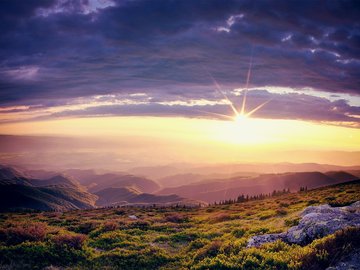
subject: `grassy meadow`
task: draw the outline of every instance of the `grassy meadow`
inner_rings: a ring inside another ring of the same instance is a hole
[[[354,182],[308,191],[281,195],[260,200],[198,208],[170,207],[151,207],[147,208],[135,207],[107,208],[62,212],[16,213],[3,213],[0,217],[0,269],[56,269],[56,267],[68,269],[280,269],[322,269],[335,262],[360,244],[360,234],[358,229],[347,229],[317,240],[306,246],[290,245],[279,241],[267,244],[259,248],[246,248],[249,237],[266,233],[279,233],[298,223],[300,212],[308,206],[328,203],[334,206],[342,206],[360,200],[360,182]]]

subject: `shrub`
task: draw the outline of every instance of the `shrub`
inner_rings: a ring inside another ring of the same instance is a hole
[[[328,196],[330,197],[326,197],[325,200],[328,201],[333,201],[337,198],[333,196]]]
[[[109,250],[113,249],[117,247],[132,246],[130,245],[134,246],[135,242],[139,242],[139,237],[137,236],[132,236],[129,234],[124,232],[118,231],[112,231],[114,232],[110,232],[104,233],[102,234],[93,241],[90,245],[93,247],[99,248],[105,250]]]
[[[249,231],[250,234],[261,234],[268,233],[269,231],[269,229],[267,228],[261,227],[259,228],[255,228]]]
[[[83,244],[86,239],[86,236],[82,234],[63,233],[58,235],[57,235],[52,238],[52,242],[58,247],[63,247],[65,246],[76,249],[82,249]]]
[[[9,245],[14,245],[19,244],[26,241],[43,241],[46,235],[47,225],[43,223],[37,222],[32,222],[28,223],[22,223],[11,225],[11,227],[0,230],[0,239],[5,242]]]
[[[186,216],[176,213],[169,215],[165,217],[165,221],[175,223],[182,223],[190,221],[188,220],[190,219]]]
[[[287,214],[287,211],[284,209],[277,209],[276,211],[276,215],[283,216]]]
[[[302,263],[301,267],[305,270],[306,269],[310,270],[323,269],[327,268],[331,262],[335,262],[352,250],[360,247],[360,228],[346,228],[348,229],[341,230],[332,235],[316,240],[310,245],[311,251],[303,254],[299,259]]]
[[[333,207],[340,207],[347,206],[355,202],[356,201],[349,201],[343,200],[345,201],[340,200],[336,200],[336,201],[329,202],[329,205]]]
[[[319,200],[309,200],[307,203],[308,206],[315,204],[318,204],[319,202]]]
[[[235,237],[239,238],[243,237],[246,231],[244,229],[240,228],[241,229],[236,229],[232,231],[232,233]]]
[[[232,219],[231,215],[224,213],[221,213],[211,216],[210,221],[214,223],[220,222],[224,222],[227,221],[232,220]]]
[[[115,250],[101,255],[95,258],[91,264],[94,269],[125,269],[129,270],[150,269],[159,269],[161,266],[173,261],[173,259],[169,257],[162,251],[158,249],[152,248],[145,248],[138,251],[128,251],[120,249]]]
[[[75,230],[76,232],[84,234],[88,234],[93,231],[98,227],[100,223],[98,222],[93,221],[89,221],[89,222],[82,223],[78,225],[78,226]]]
[[[298,217],[296,217],[294,218],[285,219],[284,221],[285,225],[289,227],[296,226],[299,224],[300,218]]]
[[[147,230],[150,228],[150,223],[146,221],[136,221],[131,223],[127,226],[132,229]]]
[[[279,204],[280,207],[288,207],[289,205],[289,203],[281,202]]]
[[[117,210],[115,212],[116,215],[120,215],[121,216],[126,214],[126,211],[121,209]]]
[[[119,224],[117,222],[113,221],[110,221],[106,222],[103,226],[103,231],[105,231],[105,232],[117,230],[119,228]]]
[[[0,260],[1,264],[5,264],[10,266],[3,269],[41,269],[49,265],[54,262],[51,250],[47,244],[43,242],[26,242],[16,245],[17,246],[0,247]]]
[[[218,254],[219,254],[222,243],[221,241],[217,240],[214,241],[198,250],[194,258],[196,260],[201,260],[206,257],[214,257]]]
[[[270,218],[273,216],[270,214],[264,214],[259,216],[259,220],[265,220]]]
[[[197,250],[203,247],[209,243],[209,240],[203,239],[197,239],[193,241],[192,241],[188,247],[189,252],[190,251],[193,250]]]
[[[188,232],[182,231],[184,232],[181,232],[174,234],[171,236],[171,240],[174,242],[189,242],[194,240],[200,237],[198,233],[194,232]]]

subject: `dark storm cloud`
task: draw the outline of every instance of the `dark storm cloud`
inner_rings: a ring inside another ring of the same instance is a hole
[[[216,96],[210,75],[220,80],[224,87],[231,88],[243,87],[251,55],[253,60],[252,86],[279,86],[299,88],[309,87],[327,92],[360,94],[360,33],[359,29],[360,5],[358,1],[232,1],[212,0],[184,1],[166,0],[144,1],[104,1],[101,7],[95,6],[96,0],[12,1],[3,0],[0,5],[0,105],[41,105],[50,107],[52,102],[65,104],[67,99],[97,95],[146,92],[156,101],[199,99],[215,100]],[[310,100],[314,105],[311,119],[326,119],[317,109],[315,100]],[[277,113],[283,117],[297,117],[296,112],[303,114],[300,107],[292,107],[294,112]],[[336,121],[341,118],[333,111],[330,118]],[[159,111],[168,109],[158,106]],[[180,110],[173,113],[185,114]],[[149,111],[144,106],[143,113]],[[268,112],[274,117],[275,112]]]

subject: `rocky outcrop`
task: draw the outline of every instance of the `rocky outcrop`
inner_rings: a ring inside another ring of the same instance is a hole
[[[335,233],[338,230],[348,227],[360,227],[360,200],[348,206],[342,207],[332,207],[328,205],[312,206],[306,208],[301,214],[301,219],[298,225],[290,228],[287,232],[278,234],[267,234],[254,236],[248,240],[248,247],[259,246],[265,243],[281,240],[285,242],[303,245],[310,243],[314,239],[323,237],[329,234]]]

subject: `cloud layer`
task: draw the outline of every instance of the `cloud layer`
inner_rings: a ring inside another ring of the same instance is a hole
[[[114,95],[134,99],[136,93],[146,93],[148,99],[141,104],[100,104],[89,108],[65,109],[60,112],[53,108],[46,116],[58,117],[64,115],[177,115],[193,117],[211,117],[205,111],[216,113],[226,113],[229,108],[224,104],[199,105],[187,106],[193,100],[220,101],[210,76],[215,77],[225,89],[244,88],[249,64],[252,58],[251,87],[266,90],[266,86],[289,87],[295,89],[310,88],[314,90],[342,94],[360,95],[360,33],[359,28],[360,6],[358,1],[246,1],[200,0],[196,1],[166,0],[145,1],[85,0],[30,0],[24,1],[2,0],[0,6],[0,107],[23,106],[49,108],[69,105],[98,96]],[[342,122],[359,122],[359,107],[351,106],[344,100],[333,101],[301,94],[276,94],[264,91],[252,91],[249,107],[255,106],[267,99],[273,99],[256,115],[260,117]],[[184,102],[170,105],[166,102]]]

